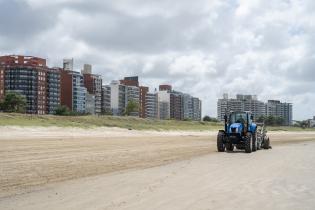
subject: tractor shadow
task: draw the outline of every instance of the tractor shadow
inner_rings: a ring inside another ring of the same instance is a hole
[[[235,149],[237,150],[229,151],[224,151],[227,153],[235,154],[244,153],[245,155],[245,150],[241,150]],[[247,154],[247,153],[246,152],[246,154]]]

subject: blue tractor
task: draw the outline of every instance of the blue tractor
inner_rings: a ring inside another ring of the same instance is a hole
[[[224,117],[225,122],[224,123],[224,130],[219,130],[217,137],[217,148],[219,152],[229,151],[233,151],[235,146],[238,149],[243,149],[246,153],[250,153],[255,151],[261,147],[262,143],[262,139],[257,140],[257,125],[253,121],[253,116],[248,112],[231,112],[228,117],[226,114]]]

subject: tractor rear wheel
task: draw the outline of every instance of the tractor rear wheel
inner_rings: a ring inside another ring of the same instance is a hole
[[[270,147],[270,141],[268,137],[264,140],[264,144],[263,148],[265,149],[269,149]]]
[[[255,131],[252,135],[252,150],[254,153],[257,149],[257,138],[256,133]]]
[[[225,150],[224,137],[225,139],[225,133],[221,131],[220,130],[217,136],[217,148],[218,152],[224,152]]]
[[[252,147],[253,145],[252,140],[253,138],[251,133],[247,133],[245,139],[245,152],[247,153],[251,153],[252,151]]]
[[[257,141],[256,139],[257,143],[257,150],[260,150],[262,146],[262,137],[259,133],[257,136]]]

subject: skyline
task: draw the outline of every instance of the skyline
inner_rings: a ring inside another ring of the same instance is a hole
[[[315,3],[310,0],[301,2],[297,0],[289,1],[266,2],[257,0],[245,1],[215,1],[198,0],[193,4],[189,1],[171,1],[163,0],[158,2],[138,0],[107,2],[93,0],[88,2],[78,0],[46,2],[35,0],[16,1],[0,0],[0,55],[15,54],[31,55],[48,59],[48,66],[62,66],[62,58],[74,58],[76,70],[81,70],[84,63],[92,64],[94,73],[102,75],[105,83],[126,76],[139,75],[141,85],[150,86],[151,92],[161,84],[170,84],[174,88],[200,98],[203,102],[203,115],[216,116],[216,102],[226,91],[231,97],[238,93],[256,95],[261,102],[273,99],[293,103],[293,120],[301,120],[311,118],[315,115],[315,74],[313,70],[315,63],[314,37],[315,29],[313,24]]]

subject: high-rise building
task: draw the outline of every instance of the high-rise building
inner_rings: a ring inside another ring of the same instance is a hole
[[[200,99],[195,97],[192,98],[192,99],[193,115],[192,120],[199,121],[201,121],[202,115],[201,117],[202,111],[202,104]]]
[[[284,125],[292,125],[292,104],[288,103],[282,103],[277,100],[269,100],[266,104],[258,100],[256,95],[244,95],[238,94],[235,99],[229,99],[227,94],[224,94],[223,99],[218,99],[217,106],[218,120],[224,121],[224,115],[232,111],[246,111],[251,112],[255,121],[261,116],[275,116],[280,117],[284,119]]]
[[[183,119],[193,119],[193,114],[194,116],[193,109],[193,97],[188,94],[184,94],[183,97]]]
[[[168,119],[170,119],[170,92],[168,91],[159,91],[158,94],[158,118],[163,120]]]
[[[102,79],[100,75],[92,74],[92,66],[89,64],[84,64],[84,67],[82,71],[81,72],[83,76],[84,80],[84,85],[86,88],[88,93],[92,95],[94,95],[95,101],[95,114],[101,114],[102,108]]]
[[[156,93],[147,93],[146,96],[146,102],[145,106],[146,118],[158,118],[158,94]]]
[[[282,123],[285,125],[292,125],[292,118],[293,120],[292,113],[292,104],[290,103],[283,103],[278,100],[268,100],[267,104],[266,105],[266,115],[269,116],[273,116],[280,117],[282,118],[284,122]]]
[[[197,98],[191,96],[191,95],[173,90],[170,85],[160,85],[158,95],[158,119],[169,119],[182,120],[186,119],[200,121],[201,119],[201,101]]]
[[[179,120],[183,120],[183,94],[179,92],[172,91],[171,93],[170,91],[170,118],[172,119]]]
[[[0,101],[4,98],[6,92],[16,92],[22,94],[26,99],[26,112],[33,114],[42,114],[53,113],[55,108],[58,106],[59,92],[58,85],[59,71],[55,69],[51,69],[46,66],[46,60],[42,58],[27,56],[10,55],[8,56],[0,56]]]
[[[120,80],[120,84],[128,86],[134,86],[139,87],[139,85],[138,76],[133,76],[131,77],[124,77],[124,79],[122,80]]]
[[[5,94],[5,69],[0,66],[0,101],[4,100]]]
[[[73,58],[71,59],[63,59],[63,69],[67,71],[73,71],[74,69],[74,62]]]
[[[61,73],[61,104],[66,106],[71,110],[80,113],[85,113],[86,105],[86,98],[87,90],[84,86],[84,80],[82,75],[78,72],[74,71],[62,70]]]
[[[126,107],[126,86],[122,84],[121,85],[119,81],[112,81],[110,84],[110,105],[112,114],[117,116],[122,115],[123,115],[124,112]]]
[[[102,109],[102,113],[107,114],[112,114],[111,105],[111,86],[109,85],[104,85],[102,88],[102,106],[101,104]]]
[[[163,84],[164,85],[159,85],[159,91],[172,91],[172,86],[171,85]]]
[[[92,65],[90,64],[84,64],[83,69],[81,73],[84,74],[92,74]]]
[[[149,89],[148,87],[143,86],[139,86],[139,83],[138,76],[134,76],[130,77],[124,77],[124,79],[122,80],[120,80],[120,84],[131,87],[135,87],[139,87],[139,91],[139,101],[137,98],[136,101],[139,102],[139,117],[144,118],[146,117],[145,106],[146,108],[146,94],[148,93]],[[134,115],[135,113],[131,114]]]
[[[128,103],[132,101],[138,104],[139,107],[140,105],[140,100],[139,95],[140,97],[140,92],[139,87],[133,86],[125,86],[126,94],[125,104],[125,108],[127,107]],[[131,113],[128,113],[132,116],[139,116],[139,108],[138,110]]]
[[[144,118],[146,118],[146,97],[149,91],[149,88],[144,86],[140,86],[139,89],[140,96],[139,97],[139,117]]]
[[[85,113],[86,113],[90,114],[95,115],[95,95],[91,94],[87,92],[86,97]]]
[[[222,121],[224,120],[224,116],[227,112],[227,114],[232,111],[246,111],[251,112],[255,120],[259,118],[260,116],[264,116],[265,114],[265,107],[264,102],[262,102],[258,100],[256,95],[245,95],[237,94],[236,99],[229,99],[227,94],[224,94],[223,98],[218,100],[217,104],[217,108],[218,120]]]
[[[53,69],[48,69],[47,74],[47,113],[50,114],[54,114],[56,109],[57,109],[60,104],[60,91],[61,93],[60,86],[60,79],[61,75],[60,74],[62,70],[63,69],[57,68],[51,68]]]

